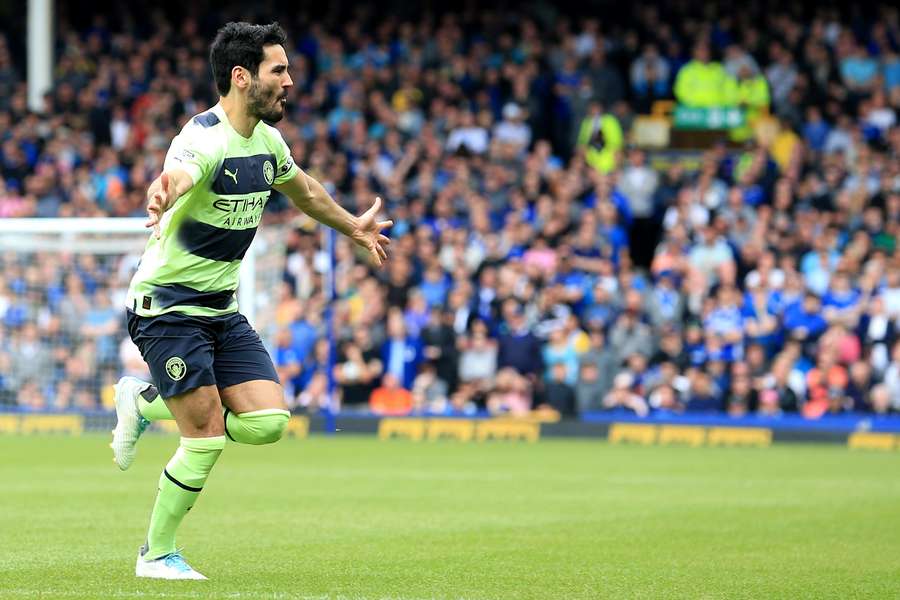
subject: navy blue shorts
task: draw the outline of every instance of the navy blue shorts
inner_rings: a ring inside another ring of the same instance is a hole
[[[272,360],[257,334],[244,316],[238,313],[214,317],[202,317],[173,313],[144,318],[127,309],[127,325],[130,336],[139,349],[152,374],[154,382],[163,398],[169,398],[202,386],[213,385],[224,388],[251,380],[268,380],[279,382]]]

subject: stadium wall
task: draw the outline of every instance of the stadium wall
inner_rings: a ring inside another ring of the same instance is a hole
[[[544,422],[534,419],[422,417],[381,417],[361,415],[337,415],[333,431],[325,417],[294,415],[288,425],[287,436],[304,438],[310,435],[374,435],[383,440],[402,439],[420,442],[443,440],[474,443],[496,441],[536,442],[541,439],[576,438],[603,440],[616,444],[655,445],[767,447],[774,443],[833,443],[859,449],[900,450],[900,419],[859,416],[839,416],[811,422],[798,417],[784,417],[777,419],[706,417],[682,417],[631,419],[610,415],[592,415],[585,419]],[[115,418],[107,412],[81,413],[11,413],[0,413],[0,435],[63,434],[73,435],[111,430]],[[156,422],[152,430],[167,433],[177,433],[174,422]]]

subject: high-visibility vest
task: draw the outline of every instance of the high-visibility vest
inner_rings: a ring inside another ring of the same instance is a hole
[[[677,72],[675,84],[675,95],[678,103],[686,106],[702,108],[728,105],[727,91],[728,83],[728,75],[720,63],[716,62],[703,63],[692,59]]]
[[[607,113],[600,116],[587,116],[581,123],[578,136],[578,145],[585,147],[585,159],[587,163],[602,173],[607,173],[615,169],[618,153],[623,146],[624,138],[621,126],[615,116]],[[598,133],[601,138],[597,144]]]

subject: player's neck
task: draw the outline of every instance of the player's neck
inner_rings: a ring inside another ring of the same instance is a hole
[[[250,138],[260,119],[251,116],[247,113],[245,100],[239,96],[228,95],[220,98],[220,104],[232,128],[240,135],[245,138]]]

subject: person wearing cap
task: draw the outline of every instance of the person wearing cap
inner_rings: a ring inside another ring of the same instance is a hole
[[[503,120],[494,126],[492,134],[493,142],[511,146],[515,149],[517,155],[525,151],[531,142],[531,128],[525,121],[526,116],[524,110],[517,104],[513,102],[506,103],[502,110]]]

